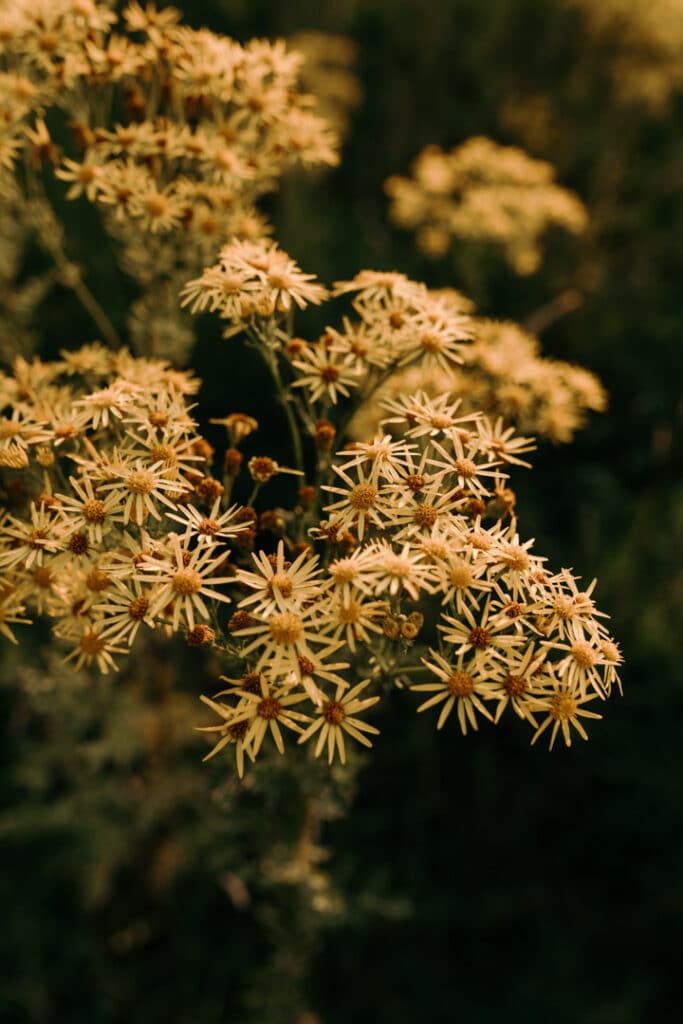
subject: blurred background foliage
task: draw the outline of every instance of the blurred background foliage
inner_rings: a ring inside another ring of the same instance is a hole
[[[683,269],[683,101],[676,74],[658,104],[623,83],[630,66],[661,59],[642,33],[618,19],[596,32],[582,4],[561,0],[308,0],[194,0],[185,19],[244,40],[318,30],[352,39],[362,99],[351,112],[340,168],[313,179],[290,179],[268,204],[279,242],[302,266],[330,282],[363,268],[397,269],[434,287],[455,286],[471,296],[482,314],[529,322],[569,287],[581,294],[580,308],[554,319],[551,310],[541,337],[546,354],[581,363],[600,375],[610,394],[610,408],[566,447],[541,446],[532,474],[516,474],[521,528],[554,565],[599,578],[598,598],[623,644],[625,698],[611,705],[584,748],[530,750],[521,729],[486,729],[465,739],[450,729],[437,736],[397,692],[383,713],[393,720],[370,756],[345,778],[292,763],[259,766],[245,786],[236,785],[224,761],[202,766],[197,696],[220,666],[152,642],[115,681],[75,678],[49,657],[5,655],[1,696],[6,733],[2,743],[2,1020],[33,1022],[177,1021],[198,1024],[336,1024],[372,1021],[553,1020],[559,1024],[626,1024],[671,1020],[680,1001],[683,828],[680,755],[681,685],[680,625],[683,608],[683,487],[681,476]],[[557,166],[558,181],[579,193],[592,222],[583,238],[552,237],[539,273],[519,279],[493,250],[462,243],[440,262],[426,260],[410,235],[389,225],[383,181],[405,172],[425,144],[451,147],[478,133],[523,148]],[[200,398],[203,418],[241,409],[263,420],[262,440],[278,423],[261,380],[239,343],[218,344],[216,325],[206,321],[192,363],[206,382]],[[58,291],[41,308],[47,349],[89,340],[92,328]],[[683,1],[661,7],[683,36]],[[110,287],[105,263],[91,268],[94,286]],[[87,236],[95,227],[75,221],[70,237]],[[121,283],[107,293],[114,303],[127,299]]]

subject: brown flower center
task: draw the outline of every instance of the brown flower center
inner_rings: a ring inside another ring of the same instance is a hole
[[[522,677],[511,674],[509,674],[503,679],[502,684],[503,688],[510,697],[519,697],[525,692],[527,688],[525,680]]]
[[[459,476],[468,479],[476,477],[477,473],[477,466],[471,459],[465,458],[455,460],[454,467]]]
[[[257,715],[266,720],[272,720],[278,718],[282,712],[282,705],[276,698],[268,697],[260,701],[257,705],[256,711]]]
[[[482,627],[475,627],[470,633],[468,637],[469,642],[476,650],[485,650],[491,643],[491,633],[486,629]]]
[[[374,504],[378,495],[377,489],[369,484],[359,484],[354,487],[349,494],[348,500],[351,506],[358,511],[368,511]]]
[[[413,520],[416,525],[422,528],[426,527],[428,528],[434,525],[438,518],[438,511],[432,505],[426,504],[422,504],[414,512]]]
[[[83,506],[83,517],[88,522],[98,524],[103,522],[105,518],[105,505],[101,500],[95,499],[90,499],[85,502]]]
[[[100,635],[93,631],[87,630],[82,635],[79,642],[82,650],[86,655],[94,656],[102,652],[105,646],[105,641]]]
[[[339,727],[346,717],[346,713],[341,702],[337,701],[330,701],[323,705],[322,711],[322,715],[325,721],[331,725]]]
[[[463,698],[469,696],[474,690],[474,682],[471,675],[463,671],[457,671],[445,680],[445,685],[449,693],[453,696],[459,698]]]
[[[149,609],[149,599],[143,596],[140,596],[133,600],[129,606],[128,611],[130,618],[136,621],[140,621],[144,619]]]

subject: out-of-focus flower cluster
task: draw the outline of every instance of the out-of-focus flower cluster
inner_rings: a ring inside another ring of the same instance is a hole
[[[427,146],[413,162],[411,177],[391,176],[384,185],[391,202],[390,217],[398,226],[415,231],[418,246],[427,255],[436,259],[447,253],[454,239],[472,239],[488,241],[501,247],[510,266],[520,275],[532,274],[538,268],[542,255],[541,238],[550,226],[558,226],[572,233],[581,233],[588,223],[585,208],[577,196],[554,182],[554,170],[549,163],[534,159],[517,147],[503,147],[484,137],[474,137],[447,153],[435,145]]]
[[[612,62],[612,76],[617,93],[625,100],[643,101],[656,113],[664,113],[672,96],[683,84],[683,6],[679,0],[651,0],[647,4],[635,3],[630,0],[605,0],[601,3],[594,3],[590,0],[565,0],[570,5],[580,8],[592,33],[615,50]]]
[[[303,55],[304,61],[300,70],[300,81],[303,88],[315,96],[318,102],[318,109],[340,138],[344,138],[348,133],[351,115],[362,101],[362,87],[354,71],[358,48],[350,37],[311,30],[305,30],[288,37],[287,42],[292,49]]]
[[[1,0],[0,5],[0,196],[3,219],[10,220],[23,206],[45,249],[56,257],[63,283],[74,285],[80,272],[64,258],[44,184],[45,174],[55,173],[70,201],[83,197],[99,209],[106,229],[115,240],[121,265],[145,290],[128,314],[131,338],[139,352],[179,355],[192,341],[175,301],[179,288],[229,237],[260,237],[270,229],[254,202],[273,187],[288,167],[336,164],[335,140],[326,123],[313,112],[314,99],[297,88],[302,55],[287,50],[283,42],[252,41],[244,46],[207,30],[184,27],[176,8],[129,3],[118,17],[111,4],[89,0]]]
[[[517,324],[473,317],[473,342],[462,350],[462,363],[447,368],[435,367],[429,370],[413,366],[398,371],[386,381],[374,398],[359,410],[351,425],[352,436],[360,437],[375,429],[381,419],[383,400],[422,388],[432,397],[445,394],[457,395],[461,399],[463,410],[482,411],[495,419],[501,415],[508,424],[556,443],[568,442],[584,423],[588,411],[603,411],[606,405],[606,394],[598,378],[583,367],[542,356],[538,339]],[[454,301],[462,309],[462,298],[456,294]]]

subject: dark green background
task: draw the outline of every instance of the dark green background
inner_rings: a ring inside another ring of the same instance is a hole
[[[321,841],[331,850],[326,868],[346,903],[339,913],[322,917],[310,911],[307,886],[274,885],[260,876],[263,853],[297,838],[303,794],[327,793],[326,772],[304,782],[293,768],[259,775],[253,790],[239,796],[220,790],[226,766],[201,767],[195,740],[169,740],[153,767],[128,728],[140,709],[168,700],[162,648],[155,650],[135,686],[54,687],[41,696],[39,669],[29,695],[5,688],[9,732],[0,752],[5,764],[0,885],[4,921],[0,941],[6,962],[3,1021],[108,1023],[117,1021],[294,1024],[365,1022],[554,1021],[558,1024],[636,1024],[679,1019],[682,927],[681,682],[683,487],[681,480],[683,101],[675,95],[665,115],[617,100],[610,72],[617,40],[596,43],[562,0],[332,0],[323,7],[308,0],[209,0],[188,6],[187,20],[246,39],[314,28],[349,34],[357,41],[364,103],[354,116],[340,169],[314,180],[290,180],[269,204],[281,245],[325,281],[351,276],[361,267],[399,269],[434,286],[453,284],[474,297],[482,314],[522,320],[568,285],[583,290],[584,306],[543,333],[545,352],[581,363],[599,374],[611,395],[610,407],[567,447],[540,446],[533,473],[518,477],[520,527],[556,565],[600,580],[597,595],[623,645],[625,696],[606,705],[588,744],[549,753],[513,723],[464,738],[414,715],[414,699],[396,692],[382,717],[382,736],[358,777],[348,814],[325,824]],[[551,237],[543,270],[530,279],[517,279],[492,252],[459,245],[452,259],[432,265],[417,253],[411,236],[389,227],[381,183],[390,173],[403,173],[424,144],[454,145],[475,133],[523,146],[556,164],[561,182],[577,191],[591,212],[592,228],[581,242]],[[204,322],[194,364],[207,383],[201,396],[205,415],[221,415],[235,405],[280,426],[243,351],[217,345],[215,324]],[[244,912],[234,908],[219,883],[225,872],[245,871],[254,901]],[[525,137],[523,110],[540,96],[551,113],[540,136]],[[160,884],[153,870],[164,842],[182,848],[182,866]],[[184,665],[187,693],[202,692],[195,661]],[[90,337],[73,313],[69,330]],[[506,108],[522,110],[514,132]],[[11,663],[7,681],[27,673]]]

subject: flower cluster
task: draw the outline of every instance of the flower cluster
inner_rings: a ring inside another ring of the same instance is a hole
[[[74,284],[80,272],[65,259],[51,230],[50,206],[44,187],[45,175],[55,174],[69,199],[94,203],[117,246],[121,267],[145,289],[130,311],[129,329],[138,352],[183,355],[191,339],[176,302],[179,287],[228,237],[261,238],[270,228],[254,203],[291,167],[331,165],[337,162],[335,137],[313,109],[315,100],[297,87],[302,56],[280,42],[252,41],[245,46],[204,29],[183,27],[179,10],[129,3],[118,17],[109,3],[87,0],[16,0],[0,12],[1,46],[5,71],[0,72],[0,201],[40,206],[37,224],[42,243],[59,265],[61,283]],[[67,120],[68,137],[57,127]],[[48,117],[57,108],[61,118]]]
[[[5,638],[17,642],[12,625],[27,622],[27,615],[46,615],[53,623],[53,632],[71,648],[67,658],[79,666],[95,664],[103,673],[116,668],[115,656],[126,653],[141,629],[163,624],[186,633],[189,643],[212,642],[210,603],[227,599],[214,588],[228,579],[220,576],[222,543],[246,529],[235,507],[220,509],[226,493],[222,483],[205,472],[213,450],[198,433],[187,402],[200,384],[191,374],[174,370],[162,361],[134,359],[125,349],[114,355],[96,342],[52,362],[16,360],[12,373],[0,376],[0,485],[6,510],[0,523],[0,622]]]
[[[520,275],[532,274],[540,264],[542,235],[553,224],[573,233],[581,233],[588,223],[585,208],[576,195],[554,183],[554,169],[549,163],[534,159],[517,147],[501,147],[485,137],[474,137],[449,152],[428,145],[413,162],[411,178],[391,176],[384,185],[391,202],[390,217],[397,225],[415,231],[418,246],[428,257],[439,258],[446,254],[454,238],[485,240],[501,246],[509,265]]]
[[[481,410],[494,419],[500,417],[524,433],[532,433],[556,443],[568,442],[584,423],[587,411],[603,411],[606,404],[606,394],[597,377],[588,370],[570,363],[541,356],[539,340],[517,324],[473,318],[474,341],[463,349],[463,364],[443,369],[437,366],[426,372],[421,367],[411,367],[397,372],[386,381],[373,401],[361,409],[350,426],[353,436],[362,436],[375,429],[381,418],[382,400],[422,388],[433,397],[447,393],[458,394],[466,410]],[[456,295],[454,301],[458,309],[462,309],[462,298]]]
[[[601,40],[607,41],[614,52],[611,70],[615,88],[619,96],[626,101],[638,100],[643,102],[655,113],[664,113],[672,96],[683,83],[683,10],[677,0],[654,0],[647,4],[637,4],[627,0],[606,0],[598,5],[586,0],[566,0],[567,4],[579,8],[584,16],[589,32]]]
[[[511,467],[525,466],[534,441],[449,394],[401,394],[384,402],[385,417],[376,435],[330,453],[354,410],[370,400],[385,379],[401,367],[445,369],[467,363],[475,331],[464,307],[397,274],[366,271],[335,286],[335,295],[351,297],[353,314],[311,343],[294,333],[293,309],[324,300],[316,282],[276,247],[236,242],[222,250],[220,263],[187,286],[185,298],[197,310],[212,309],[228,322],[226,338],[242,330],[278,380],[301,469],[309,481],[300,488],[297,508],[262,515],[279,540],[257,533],[250,566],[237,554],[235,609],[227,624],[234,664],[227,688],[204,700],[220,720],[203,728],[217,739],[207,758],[230,746],[241,774],[269,735],[281,751],[288,733],[302,743],[315,738],[314,753],[344,759],[349,738],[368,746],[374,728],[359,715],[379,699],[382,687],[390,684],[429,694],[420,711],[440,704],[439,729],[453,711],[463,733],[482,717],[498,722],[507,707],[534,728],[533,740],[550,727],[551,746],[559,732],[569,745],[572,727],[585,738],[584,719],[601,717],[586,706],[611,694],[621,656],[591,598],[594,584],[583,590],[568,568],[554,574],[519,534],[508,476]],[[286,266],[289,277],[274,289],[267,276],[273,262]]]

